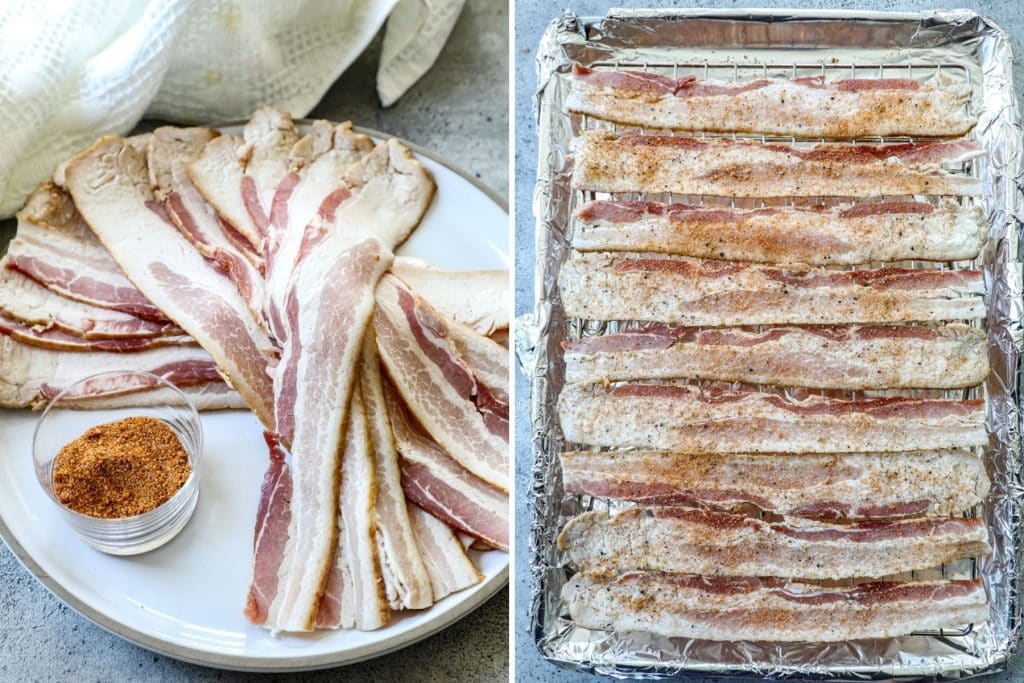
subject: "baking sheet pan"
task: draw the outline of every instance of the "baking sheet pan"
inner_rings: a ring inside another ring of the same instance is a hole
[[[1022,480],[1020,395],[1022,335],[1022,271],[1020,238],[1023,224],[1021,123],[1013,92],[1009,41],[1002,28],[968,10],[916,13],[760,10],[613,10],[604,18],[579,18],[569,11],[551,23],[537,52],[538,179],[534,194],[537,251],[536,312],[518,320],[516,345],[522,366],[531,380],[533,518],[530,545],[532,580],[531,630],[543,656],[562,666],[617,676],[649,678],[688,675],[756,675],[776,678],[807,677],[844,680],[929,678],[952,679],[1000,669],[1016,648],[1021,634]],[[582,128],[598,125],[566,113],[564,104],[572,62],[653,70],[668,74],[739,78],[770,74],[882,76],[898,73],[921,79],[938,70],[972,84],[979,122],[972,135],[984,144],[988,157],[970,170],[984,180],[982,203],[989,223],[989,242],[975,266],[985,271],[992,375],[979,395],[987,395],[992,445],[983,454],[994,484],[982,512],[989,529],[992,555],[975,563],[964,562],[942,569],[951,579],[977,573],[984,580],[992,612],[989,623],[892,639],[825,644],[801,643],[727,643],[592,631],[573,625],[558,595],[572,572],[554,541],[567,517],[606,503],[563,494],[558,454],[564,447],[554,406],[563,381],[561,342],[567,337],[603,333],[608,326],[566,319],[557,291],[557,272],[568,254],[569,215],[584,197],[570,188],[569,140]]]

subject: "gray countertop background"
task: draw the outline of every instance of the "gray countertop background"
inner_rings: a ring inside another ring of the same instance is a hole
[[[426,147],[470,173],[508,199],[507,129],[508,125],[508,3],[496,0],[469,0],[434,68],[391,109],[381,110],[376,94],[375,77],[381,40],[379,35],[365,54],[336,82],[310,116],[341,121],[349,118],[361,125],[385,131]],[[99,628],[56,600],[22,567],[4,544],[0,544],[0,681],[81,681],[252,680],[254,675],[214,670],[181,662],[144,650]],[[508,677],[509,598],[507,588],[453,627],[396,653],[340,669],[296,675],[295,680],[507,681]],[[0,222],[1,245],[13,231],[13,221]]]
[[[581,16],[603,16],[610,7],[646,7],[663,8],[681,6],[708,8],[730,8],[755,7],[859,9],[898,11],[968,7],[992,19],[1009,32],[1013,44],[1016,87],[1019,101],[1024,93],[1024,72],[1022,65],[1024,29],[1024,2],[1017,0],[958,1],[954,0],[862,0],[858,2],[831,0],[810,3],[797,0],[774,0],[680,3],[661,0],[602,2],[598,0],[580,0],[554,3],[542,0],[517,0],[515,14],[515,117],[516,315],[531,312],[534,299],[534,221],[532,205],[537,159],[536,133],[532,97],[536,87],[535,50],[547,25],[567,6]],[[531,521],[529,512],[523,504],[530,496],[531,447],[529,421],[529,387],[521,373],[516,372],[516,487],[519,510],[516,517],[515,598],[515,621],[514,634],[517,681],[589,681],[593,677],[560,669],[540,657],[529,632],[530,587],[528,538]],[[1012,660],[1008,671],[985,678],[986,683],[1024,682],[1024,657],[1019,656]]]

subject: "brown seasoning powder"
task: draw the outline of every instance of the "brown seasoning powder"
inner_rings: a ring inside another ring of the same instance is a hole
[[[54,461],[53,480],[55,495],[65,506],[79,513],[98,518],[123,518],[148,512],[170,499],[184,484],[192,471],[188,455],[176,434],[167,424],[156,418],[139,416],[95,426],[63,447]]]

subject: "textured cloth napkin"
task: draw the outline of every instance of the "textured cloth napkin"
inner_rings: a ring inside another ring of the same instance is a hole
[[[454,25],[465,0],[293,0],[285,3],[256,0],[7,0],[0,3],[0,218],[16,212],[37,183],[51,175],[56,165],[107,133],[125,134],[144,116],[184,123],[201,123],[247,118],[259,104],[270,104],[304,117],[345,69],[356,59],[389,17],[378,75],[378,91],[383,105],[390,106],[433,65]]]

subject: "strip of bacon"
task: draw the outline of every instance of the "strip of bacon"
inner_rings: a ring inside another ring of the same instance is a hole
[[[244,128],[242,139],[226,135],[219,136],[208,143],[200,156],[188,166],[188,172],[197,188],[225,222],[229,230],[244,239],[256,253],[262,255],[268,228],[270,211],[275,192],[288,171],[288,154],[299,138],[297,130],[288,113],[265,106],[256,110]]]
[[[208,352],[265,426],[272,426],[272,386],[265,370],[264,352],[272,346],[251,317],[245,302],[228,280],[203,257],[182,234],[148,207],[154,199],[149,183],[145,157],[119,137],[104,137],[69,163],[65,171],[67,186],[81,214],[114,258],[144,295],[194,338]]]
[[[799,641],[826,642],[895,637],[917,631],[983,623],[990,618],[984,588],[980,580],[864,583],[850,588],[828,588],[776,579],[734,578],[711,578],[653,572],[629,572],[613,578],[594,573],[577,573],[562,589],[562,599],[575,623],[585,628],[623,632],[642,631],[668,636],[723,641]]]
[[[449,335],[448,326],[427,302],[419,298],[399,279],[390,275],[382,278],[377,290],[374,327],[383,364],[406,404],[429,435],[463,467],[474,475],[503,491],[509,490],[509,462],[507,405],[503,415],[500,403],[486,387],[477,381],[472,368],[468,366]]]
[[[432,178],[412,156],[408,149],[394,139],[376,146],[373,151],[347,167],[343,182],[330,191],[310,220],[307,230],[315,234],[324,234],[331,231],[334,225],[351,226],[372,226],[373,234],[392,251],[398,247],[418,224],[433,196],[434,186]],[[296,240],[288,228],[284,233],[284,242],[272,252],[269,272],[271,300],[268,304],[268,317],[280,344],[287,330],[279,330],[280,303],[285,298],[276,282],[286,284],[287,280],[274,279],[282,270],[289,271],[308,247],[302,239]],[[340,166],[346,154],[353,155],[362,149],[362,138],[344,130],[337,133],[353,151],[334,154],[329,166]],[[303,207],[298,206],[293,210],[297,219],[304,215]],[[292,202],[288,201],[288,215],[293,216]],[[296,205],[302,200],[301,196],[295,199]]]
[[[156,387],[125,393],[113,393],[108,395],[86,396],[68,401],[67,406],[85,410],[102,410],[128,407],[137,408],[155,406],[164,406],[179,399],[164,387]],[[186,395],[197,411],[227,410],[245,410],[247,406],[240,396],[222,380],[218,380],[180,387],[179,390]]]
[[[944,517],[962,513],[981,503],[989,493],[989,482],[983,461],[970,451],[912,451],[901,453],[865,453],[811,455],[686,453],[643,450],[569,452],[561,454],[563,485],[567,493],[630,501],[647,505],[695,505],[718,510],[736,510],[752,505],[764,511],[819,519],[903,517],[921,515]]]
[[[342,628],[364,630],[375,630],[386,625],[390,617],[376,546],[374,514],[377,490],[374,459],[360,387],[353,388],[344,453],[341,462],[337,545],[332,565],[320,600],[316,623],[317,628]]]
[[[925,142],[885,145],[822,143],[806,148],[789,144],[719,138],[691,138],[627,135],[620,138],[601,130],[584,132],[571,143],[574,156],[573,184],[576,189],[615,193],[630,192],[669,193],[734,197],[838,196],[849,197],[872,197],[882,195],[980,195],[981,179],[945,171],[938,164],[961,164],[985,154],[978,142],[966,139],[950,142]]]
[[[6,267],[19,272],[67,298],[154,321],[167,322],[167,317],[132,284],[85,224],[66,191],[50,183],[44,183],[35,192],[19,216],[17,235],[8,246]]]
[[[370,326],[364,338],[359,370],[361,391],[369,425],[369,435],[373,452],[377,493],[374,513],[376,550],[380,560],[388,602],[392,609],[424,609],[434,602],[429,575],[417,546],[402,485],[395,440],[385,402],[376,339]]]
[[[450,527],[440,520],[416,505],[409,505],[409,512],[417,547],[422,557],[429,575],[434,602],[439,601],[449,595],[480,583],[484,578],[467,555],[464,547]]]
[[[339,185],[339,180],[349,168],[373,149],[372,141],[366,136],[353,133],[351,123],[335,125],[325,121],[315,121],[310,132],[299,140],[289,153],[290,170],[278,186],[270,205],[268,231],[264,251],[266,261],[267,299],[264,312],[276,339],[281,343],[286,332],[281,313],[287,292],[290,275],[297,258],[305,228],[321,210],[326,213],[335,211],[340,203],[351,195],[350,189]]]
[[[186,335],[112,338],[86,339],[56,327],[47,329],[34,327],[0,313],[0,335],[8,336],[22,343],[60,351],[83,352],[96,351],[133,352],[165,346],[182,345],[195,345],[194,339]]]
[[[258,624],[265,623],[272,602],[277,593],[278,585],[278,574],[288,538],[288,531],[291,520],[292,479],[285,452],[278,438],[270,432],[264,432],[270,455],[270,461],[264,477],[256,518],[253,547],[253,561],[252,576],[244,613],[251,622]]]
[[[837,271],[796,266],[787,268],[675,257],[648,257],[599,253],[573,253],[559,273],[559,284],[567,316],[600,320],[635,320],[705,326],[772,324],[816,325],[850,323],[877,323],[974,319],[985,317],[983,275],[977,270],[926,270],[887,268],[855,271]]]
[[[307,253],[297,269],[286,309],[289,332],[274,379],[276,424],[282,439],[289,444],[294,484],[288,538],[280,568],[278,586],[263,624],[274,631],[299,631],[312,629],[335,547],[339,462],[343,450],[348,407],[364,331],[372,314],[374,285],[390,264],[391,254],[379,240],[369,237],[353,243],[353,236],[340,230],[327,236]]]
[[[779,327],[756,332],[725,328],[704,330],[656,326],[646,329],[580,339],[565,343],[565,374],[567,382],[602,382],[632,380],[689,378],[757,384],[862,390],[873,389],[922,388],[950,389],[976,386],[985,380],[989,372],[987,337],[985,331],[955,322],[938,327],[909,326]]]
[[[418,295],[429,301],[441,314],[486,336],[509,327],[509,312],[511,308],[511,294],[508,270],[466,271],[447,271],[436,268],[426,262],[411,257],[398,257],[392,267],[391,272],[405,282]]]
[[[200,253],[208,259],[233,282],[241,297],[245,300],[254,320],[261,321],[264,296],[264,281],[259,270],[250,259],[228,236],[214,209],[209,205],[195,187],[186,170],[187,165],[196,159],[207,143],[219,135],[216,131],[205,128],[160,127],[154,131],[150,140],[147,157],[150,180],[156,200],[162,203],[167,216]]]
[[[922,202],[886,202],[848,205],[804,207],[788,206],[748,209],[632,201],[594,201],[576,211],[571,246],[579,251],[623,251],[667,253],[701,258],[772,263],[803,263],[813,265],[843,265],[906,260],[951,261],[975,259],[985,242],[987,227],[982,206],[943,199],[936,206]]]
[[[920,450],[984,446],[988,443],[984,400],[948,400],[893,397],[843,400],[813,395],[799,400],[757,391],[721,391],[684,385],[626,384],[611,388],[570,384],[564,387],[557,405],[563,433],[568,442],[619,448],[650,448],[689,452],[768,452],[823,453]]]
[[[147,320],[122,312],[91,305],[63,297],[17,271],[7,268],[5,259],[0,261],[0,315],[37,331],[53,329],[86,340],[166,337],[183,336],[182,331],[171,323]]]
[[[964,135],[977,123],[965,110],[972,92],[969,84],[954,84],[935,77],[923,82],[907,79],[887,79],[761,78],[749,81],[733,82],[684,77],[679,79],[627,71],[596,71],[574,64],[572,86],[567,102],[568,110],[632,126],[726,133],[758,133],[817,138],[848,138],[904,135],[908,136],[949,137]]]
[[[631,570],[659,571],[710,576],[765,576],[808,579],[875,578],[934,567],[960,559],[989,554],[986,526],[981,518],[919,518],[889,521],[869,521],[838,524],[789,517],[764,521],[755,516],[678,507],[630,508],[610,516],[607,511],[585,513],[569,520],[559,535],[558,546],[579,570],[620,573]]]
[[[7,336],[0,336],[0,406],[7,408],[39,408],[63,390],[87,376],[110,371],[144,371],[163,377],[181,388],[221,382],[216,367],[209,355],[197,346],[174,346],[129,353],[95,351],[88,353],[68,353],[20,343]],[[87,392],[90,398],[111,397],[151,388],[150,385],[127,382],[122,375],[114,386],[105,381],[91,385]]]
[[[406,410],[394,386],[390,382],[385,384],[385,397],[402,469],[402,485],[408,500],[443,520],[450,526],[503,550],[508,550],[510,537],[508,495],[474,476],[420,430]]]
[[[334,548],[332,531],[338,509],[337,474],[349,396],[354,385],[363,337],[373,311],[375,284],[393,260],[391,250],[417,224],[432,196],[433,184],[428,172],[401,143],[392,140],[377,147],[366,167],[382,170],[371,177],[349,172],[340,186],[352,194],[340,200],[330,215],[320,215],[305,228],[283,310],[287,332],[274,379],[276,428],[284,441],[290,442],[295,484],[289,535],[279,573],[279,582],[264,624],[273,631],[312,629]],[[374,183],[383,172],[396,182]],[[357,213],[348,209],[350,203],[361,208]],[[370,585],[378,578],[364,578]],[[390,220],[399,215],[405,222]]]

